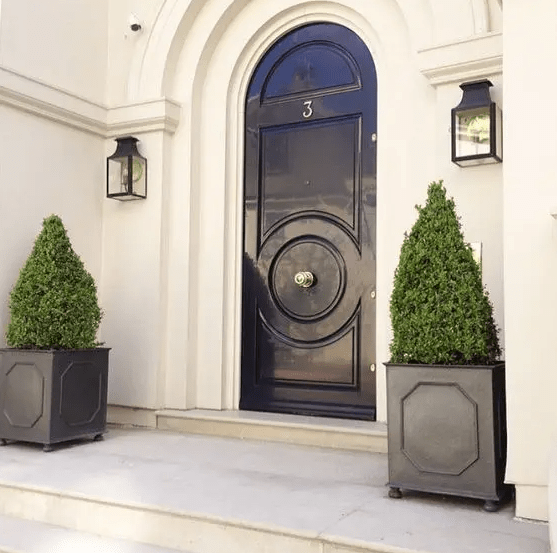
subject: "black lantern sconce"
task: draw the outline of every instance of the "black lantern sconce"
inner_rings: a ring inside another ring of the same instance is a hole
[[[467,166],[502,162],[502,116],[500,108],[491,100],[489,88],[493,85],[488,79],[460,84],[460,88],[464,91],[460,104],[451,110],[452,161],[460,166]]]
[[[120,138],[116,138],[117,146],[116,151],[111,156],[107,158],[107,197],[119,200],[126,200],[145,199],[147,191],[147,160],[138,153],[137,146],[138,139],[130,136]]]

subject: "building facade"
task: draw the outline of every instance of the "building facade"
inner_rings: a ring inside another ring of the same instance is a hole
[[[45,216],[58,213],[67,226],[75,248],[97,280],[105,314],[100,337],[112,349],[109,391],[112,419],[153,425],[157,409],[238,410],[242,405],[246,321],[242,318],[244,267],[245,178],[249,171],[249,96],[271,88],[272,69],[287,51],[285,37],[297,37],[303,28],[337,28],[357,47],[371,70],[359,79],[370,114],[357,150],[368,148],[371,157],[363,178],[341,171],[341,179],[369,186],[337,204],[334,227],[357,228],[358,217],[371,219],[366,241],[373,264],[360,290],[374,301],[354,335],[370,335],[361,345],[366,364],[376,369],[363,374],[363,362],[355,369],[372,387],[373,416],[386,421],[385,369],[390,338],[389,299],[402,238],[416,218],[415,205],[424,203],[428,183],[442,178],[456,202],[466,240],[481,245],[483,278],[492,299],[505,350],[509,439],[507,481],[516,485],[518,517],[548,520],[548,472],[551,442],[557,418],[553,392],[557,387],[554,356],[557,333],[552,318],[557,299],[557,190],[555,186],[556,116],[551,109],[557,47],[557,5],[551,0],[516,0],[502,5],[502,0],[337,0],[333,1],[203,0],[53,0],[39,7],[29,0],[0,0],[0,299],[0,327],[7,327],[7,297]],[[503,110],[503,163],[462,168],[451,162],[450,111],[461,99],[459,84],[485,78],[493,82],[492,97]],[[149,166],[147,200],[119,202],[106,198],[106,157],[114,151],[114,137],[135,135]],[[351,120],[333,100],[335,83],[324,83],[331,107],[316,92],[293,88],[283,94],[302,121],[331,108],[331,121]],[[302,145],[311,176],[326,174],[320,167],[329,158],[326,140],[313,150],[300,135],[290,145]],[[311,248],[332,264],[341,263],[319,240]],[[308,193],[284,209],[276,197],[271,210],[299,209]],[[291,128],[294,120],[290,114],[272,124]],[[258,92],[251,88],[259,70],[263,81]],[[306,255],[305,245],[282,256]],[[272,213],[260,241],[273,229]],[[339,137],[354,137],[337,124]],[[142,29],[132,31],[132,13]],[[327,311],[337,296],[333,285]],[[334,52],[331,59],[350,59]],[[264,67],[275,54],[275,65]]]

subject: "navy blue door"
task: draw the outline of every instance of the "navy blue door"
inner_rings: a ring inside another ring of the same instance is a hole
[[[375,67],[368,49],[357,35],[343,26],[322,23],[298,28],[277,41],[262,59],[252,77],[247,94],[245,122],[245,181],[241,409],[371,419],[375,419],[375,313],[376,139],[377,91]]]

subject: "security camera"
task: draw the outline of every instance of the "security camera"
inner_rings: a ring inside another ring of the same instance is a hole
[[[128,23],[129,27],[133,32],[137,32],[141,31],[142,27],[141,23],[137,16],[135,14],[131,14],[128,19]]]

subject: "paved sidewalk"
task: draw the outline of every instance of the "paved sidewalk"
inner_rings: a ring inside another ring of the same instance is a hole
[[[434,553],[545,553],[549,551],[547,525],[513,519],[513,505],[508,505],[496,514],[482,511],[482,502],[415,493],[398,500],[387,498],[387,459],[385,455],[331,450],[293,445],[135,429],[111,429],[103,442],[87,442],[61,447],[50,453],[43,453],[40,446],[28,444],[10,444],[0,449],[0,514],[13,515],[18,506],[6,505],[2,499],[7,487],[28,487],[88,497],[105,502],[123,503],[203,516],[216,517],[238,523],[305,533],[311,536],[335,536],[340,538]]]

